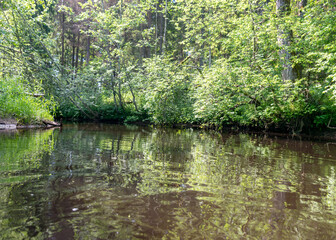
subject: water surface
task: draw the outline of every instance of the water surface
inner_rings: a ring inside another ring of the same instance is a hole
[[[224,134],[195,130],[157,129],[146,127],[94,124],[67,125],[61,129],[0,132],[0,239],[274,239],[336,239],[336,144],[329,142],[316,142],[242,134]]]

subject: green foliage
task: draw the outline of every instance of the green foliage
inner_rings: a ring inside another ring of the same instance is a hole
[[[50,100],[40,97],[33,97],[23,80],[14,77],[12,78],[4,78],[0,79],[0,117],[14,117],[22,123],[32,123],[39,122],[44,119],[52,120],[53,118],[51,114],[55,109],[55,105],[52,100]]]
[[[203,0],[171,1],[166,0],[114,1],[88,1],[84,3],[66,0],[57,6],[54,0],[44,1],[20,0],[18,5],[8,0],[2,10],[3,15],[0,19],[0,49],[1,76],[23,74],[30,87],[42,86],[45,91],[54,97],[58,104],[57,116],[70,119],[96,119],[131,122],[148,121],[158,124],[197,123],[212,125],[220,128],[227,125],[299,131],[310,128],[319,128],[336,125],[336,45],[334,36],[336,31],[336,15],[334,4],[326,0],[310,2],[305,6],[299,6],[297,2],[291,2],[287,10],[278,10],[275,3],[266,0],[220,1]],[[289,80],[284,75],[288,69],[292,74]]]
[[[139,77],[144,90],[143,99],[144,109],[150,114],[152,122],[159,124],[168,124],[192,122],[194,118],[192,105],[193,101],[190,91],[191,82],[190,79],[190,71],[181,67],[170,61],[170,59],[158,57],[154,59],[150,59],[145,62],[143,72],[139,73]]]

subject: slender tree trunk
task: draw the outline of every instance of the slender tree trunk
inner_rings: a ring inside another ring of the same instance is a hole
[[[144,55],[145,57],[145,46],[143,45],[141,46],[139,46],[139,62],[140,66],[142,66]],[[144,28],[143,24],[141,24],[139,25],[140,31],[141,32],[143,32]],[[139,39],[141,38],[143,41],[144,39],[143,35],[142,38],[140,36]]]
[[[132,95],[133,101],[134,106],[136,111],[138,111],[138,110],[135,97],[132,87],[129,81],[128,74],[126,75],[127,77],[126,81],[127,79],[129,87],[129,88]]]
[[[292,37],[290,31],[286,28],[288,27],[284,26],[279,25],[278,28],[278,42],[280,49],[279,55],[280,59],[280,63],[281,63],[283,67],[282,74],[282,78],[284,81],[287,80],[294,80],[294,73],[291,61],[291,54],[289,50],[290,46],[291,39]],[[276,11],[278,16],[280,20],[284,15],[288,15],[290,12],[290,0],[276,0]]]
[[[155,20],[155,55],[157,55],[157,51],[158,37],[158,7],[159,3],[157,2],[156,1],[156,5]]]
[[[205,14],[204,7],[202,7],[201,14],[201,22],[202,26],[201,31],[201,39],[203,40],[202,43],[200,53],[201,51],[200,55],[201,53],[200,57],[199,62],[201,69],[204,63],[204,54],[203,50],[205,46],[204,41],[204,33],[205,35],[204,22]]]
[[[84,56],[84,50],[81,51],[80,64],[80,68],[84,67],[83,66]]]
[[[118,108],[118,106],[116,98],[116,93],[117,95],[115,88],[115,83],[116,73],[113,69],[111,77],[111,88],[112,90],[114,103],[115,109],[116,111]],[[112,71],[113,68],[112,61],[111,50],[110,52],[111,47],[109,45],[107,48],[107,52],[109,60],[109,64]]]
[[[116,94],[114,86],[114,80],[112,80],[112,88],[114,103],[116,111],[118,108],[118,104],[116,98]]]
[[[121,79],[119,75],[118,77],[118,90],[119,104],[122,110],[123,109],[124,109],[122,100],[121,87]],[[118,73],[122,72],[121,71],[121,62],[122,60],[120,55],[118,58]],[[119,50],[120,52],[120,49]]]
[[[253,62],[252,66],[254,65],[256,61],[256,57],[257,45],[256,33],[255,29],[256,29],[255,25],[257,24],[255,24],[254,15],[253,17],[254,12],[252,8],[252,4],[250,0],[248,1],[249,3],[250,12],[252,25],[253,39],[253,50],[252,54]]]
[[[90,43],[91,39],[90,35],[88,35],[87,40],[86,55],[86,65],[88,66],[90,59]]]
[[[111,82],[111,84],[113,96],[115,108],[116,111],[118,107],[117,105],[116,94],[114,83],[115,81],[114,82],[115,77],[113,72]]]
[[[151,29],[152,25],[152,13],[150,10],[148,13],[148,29]],[[150,58],[151,56],[151,47],[147,46],[145,48],[145,56],[143,57],[146,57]]]
[[[164,18],[162,10],[162,8],[160,7],[162,3],[162,0],[159,0],[159,17],[160,21],[159,26],[159,52],[160,56],[162,54],[163,46],[163,39],[164,23]]]
[[[104,0],[101,0],[101,4],[103,12],[105,12]]]
[[[129,87],[133,98],[133,103],[135,107],[135,109],[138,113],[138,109],[137,106],[135,96],[132,89],[131,85],[129,83]]]
[[[73,34],[72,45],[72,57],[71,62],[73,69],[75,66],[75,61],[76,45],[76,36],[77,35]]]
[[[210,68],[212,64],[212,58],[211,53],[212,55],[211,48],[211,42],[209,41],[208,40],[209,44],[209,60],[208,58],[209,64],[208,62],[209,68]],[[209,38],[210,40],[211,38],[211,28],[210,26],[208,30]],[[212,16],[212,8],[210,8],[209,11],[209,15]],[[213,24],[211,19],[210,22],[211,26]]]
[[[302,64],[298,63],[294,65],[294,74],[296,79],[300,79],[303,78],[303,68]],[[300,0],[298,3],[299,13],[299,17],[302,19],[304,16],[304,9],[307,4],[307,0]],[[296,52],[297,55],[302,54],[302,52],[298,51],[300,52]]]
[[[302,17],[303,17],[304,13],[303,10],[304,8],[307,4],[307,0],[301,0],[298,2],[299,12],[299,16]]]
[[[124,109],[122,101],[121,86],[121,80],[120,76],[122,60],[121,52],[121,48],[122,36],[120,30],[119,31],[119,37],[120,43],[118,43],[118,49],[119,53],[118,60],[118,90],[119,104],[121,108],[121,109],[125,110]],[[120,20],[122,23],[123,7],[123,0],[120,0]]]
[[[211,53],[212,55],[211,50],[211,46],[209,46],[209,68],[210,68],[212,64],[212,60]]]
[[[64,66],[65,62],[64,61],[64,57],[65,49],[64,42],[65,26],[64,27],[65,23],[65,16],[64,11],[61,15],[61,25],[62,29],[61,38],[61,65]],[[62,75],[63,73],[63,68],[62,69]]]
[[[80,41],[80,32],[78,32],[77,44],[76,48],[77,46],[76,51],[75,64],[76,72],[78,68],[79,55]]]
[[[167,0],[165,2],[165,12],[164,21],[164,25],[163,40],[163,54],[164,54],[166,46],[166,40],[167,24]]]

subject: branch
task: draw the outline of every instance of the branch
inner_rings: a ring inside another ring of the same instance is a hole
[[[332,129],[336,129],[336,127],[331,127],[330,125],[332,118],[333,117],[331,117],[328,123],[327,128]]]
[[[19,53],[19,51],[18,51],[13,48],[0,44],[0,48],[8,49],[9,50],[13,52]],[[3,51],[5,51],[4,49]]]
[[[39,93],[31,93],[25,92],[25,94],[30,95],[34,97],[41,97],[45,96],[45,94]]]

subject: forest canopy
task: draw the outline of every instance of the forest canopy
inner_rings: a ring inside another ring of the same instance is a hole
[[[305,129],[336,126],[336,37],[336,2],[328,0],[311,1],[305,0],[149,0],[5,0],[0,3],[0,85],[0,115],[10,115],[23,118],[18,112],[10,112],[5,106],[16,97],[8,93],[5,86],[19,78],[21,88],[28,94],[19,94],[20,100],[35,94],[43,94],[43,98],[35,101],[57,118],[77,120],[101,120],[130,122],[145,121],[157,124],[169,124],[196,123],[220,128],[224,126],[252,127],[266,129],[278,129],[299,132]],[[43,113],[26,119],[50,118],[49,114]]]

